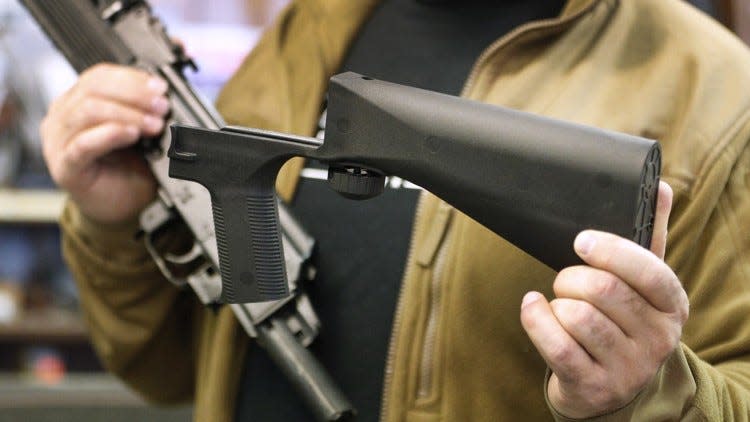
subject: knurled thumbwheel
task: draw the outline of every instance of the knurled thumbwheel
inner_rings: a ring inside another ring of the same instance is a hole
[[[374,171],[356,167],[329,167],[328,180],[330,187],[346,198],[359,200],[368,199],[378,195],[383,192],[385,180],[385,176]]]

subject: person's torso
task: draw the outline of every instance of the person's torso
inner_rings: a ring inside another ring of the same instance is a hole
[[[341,197],[327,186],[325,165],[311,161],[301,173],[292,209],[317,243],[313,264],[316,268],[316,279],[308,285],[307,291],[324,328],[310,348],[328,370],[358,410],[358,421],[375,421],[379,417],[383,378],[391,329],[410,239],[415,208],[420,190],[412,184],[393,178],[387,181],[384,194],[366,201],[354,201]],[[358,35],[341,66],[341,71],[354,71],[374,78],[454,95],[459,94],[471,67],[484,49],[503,34],[528,21],[555,16],[562,8],[561,0],[509,1],[498,7],[495,2],[483,1],[430,3],[413,0],[388,0],[378,7]],[[238,399],[238,420],[305,420],[309,415],[302,402],[266,356],[261,351],[253,350],[249,353]]]
[[[747,51],[715,25],[679,1],[647,0],[620,2],[615,0],[571,1],[558,21],[532,24],[512,32],[486,52],[471,74],[465,94],[473,99],[661,140],[664,155],[663,176],[675,189],[675,209],[670,227],[671,246],[666,259],[691,290],[690,249],[697,247],[692,226],[706,219],[712,207],[704,197],[694,198],[704,174],[717,166],[726,167],[734,159],[731,153],[743,148],[712,140],[731,140],[728,136],[750,102]],[[526,337],[517,319],[522,295],[528,290],[537,289],[550,297],[553,272],[434,197],[428,197],[418,206],[413,258],[406,271],[386,377],[386,420],[511,420],[521,415],[528,420],[550,420],[543,394],[544,364]],[[373,3],[332,0],[299,3],[288,11],[275,31],[269,34],[218,104],[232,123],[307,134],[313,133],[328,75],[337,71],[345,46]],[[298,174],[293,165],[279,177],[280,190],[289,194]],[[252,109],[233,92],[241,92],[259,99]],[[689,344],[698,328],[689,321],[684,338]],[[310,62],[306,73],[288,72]],[[210,396],[209,388],[199,388],[198,397]],[[289,34],[308,36],[294,42]]]

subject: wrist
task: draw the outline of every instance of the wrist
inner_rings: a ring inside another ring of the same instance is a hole
[[[137,238],[140,227],[138,216],[115,222],[104,222],[96,220],[83,212],[75,202],[68,200],[62,213],[61,223],[65,231],[69,234],[80,239],[88,248],[104,257],[115,261],[128,262],[141,261],[148,256],[142,241]]]

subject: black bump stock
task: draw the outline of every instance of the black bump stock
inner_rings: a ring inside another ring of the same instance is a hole
[[[197,181],[211,190],[271,191],[281,163],[293,156],[315,158],[336,166],[358,167],[384,174],[399,176],[425,188],[555,270],[581,262],[572,249],[574,237],[583,229],[592,228],[611,232],[633,240],[646,248],[650,243],[660,168],[660,151],[658,143],[652,140],[561,121],[436,93],[370,79],[351,72],[332,77],[329,87],[329,105],[324,144],[319,146],[310,141],[286,135],[239,128],[227,128],[217,131],[174,125],[172,139],[170,175]],[[228,228],[231,259],[248,263],[247,272],[261,274],[251,267],[264,257],[256,246],[248,255],[246,246],[262,240],[248,233],[247,227],[265,224],[272,212],[267,208],[257,223],[235,218]],[[230,212],[248,215],[236,198]],[[182,158],[191,155],[202,164],[191,167]],[[225,215],[229,210],[224,203],[222,207]],[[264,238],[266,248],[272,242]],[[238,273],[231,273],[225,283]],[[211,171],[212,178],[204,178]]]

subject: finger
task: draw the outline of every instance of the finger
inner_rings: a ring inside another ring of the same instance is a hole
[[[97,160],[115,150],[132,145],[139,139],[139,131],[137,127],[131,126],[125,126],[115,123],[106,123],[86,130],[78,135],[73,141],[68,144],[63,152],[59,170],[59,182],[63,187],[75,181],[77,175],[83,172]]]
[[[587,230],[580,233],[575,239],[574,246],[577,254],[588,264],[595,268],[610,272],[621,279],[629,285],[652,305],[661,311],[670,313],[678,311],[685,303],[684,291],[677,277],[667,265],[658,257],[648,250],[631,241],[609,233],[591,230]]]
[[[672,206],[673,192],[670,186],[662,180],[659,185],[655,217],[650,250],[659,258],[664,259],[665,254],[668,230],[668,222]]]
[[[168,84],[162,78],[131,67],[108,64],[97,64],[83,73],[74,87],[73,95],[86,96],[98,96],[139,108],[145,112],[157,113],[164,108],[164,96],[168,88]]]
[[[630,341],[623,331],[610,319],[590,303],[574,299],[558,298],[549,303],[554,315],[562,327],[576,342],[582,346],[595,361],[605,367],[611,367],[614,362],[622,361],[623,355],[628,356],[630,349]]]
[[[616,324],[625,335],[632,338],[641,338],[644,332],[651,333],[660,326],[658,321],[663,315],[631,287],[617,276],[602,270],[586,266],[567,267],[559,272],[553,285],[553,289],[556,297],[579,300],[590,303]]]
[[[522,325],[530,339],[553,372],[564,382],[573,382],[591,369],[596,364],[587,353],[561,325],[555,316],[549,303],[539,292],[529,292],[524,297],[521,307],[521,319]]]
[[[164,121],[161,116],[145,113],[139,109],[106,99],[98,97],[87,97],[78,104],[69,104],[70,110],[67,117],[54,135],[61,139],[70,140],[78,133],[84,130],[107,122],[116,123],[125,126],[131,126],[139,128],[145,136],[154,136],[161,132],[164,126]]]

